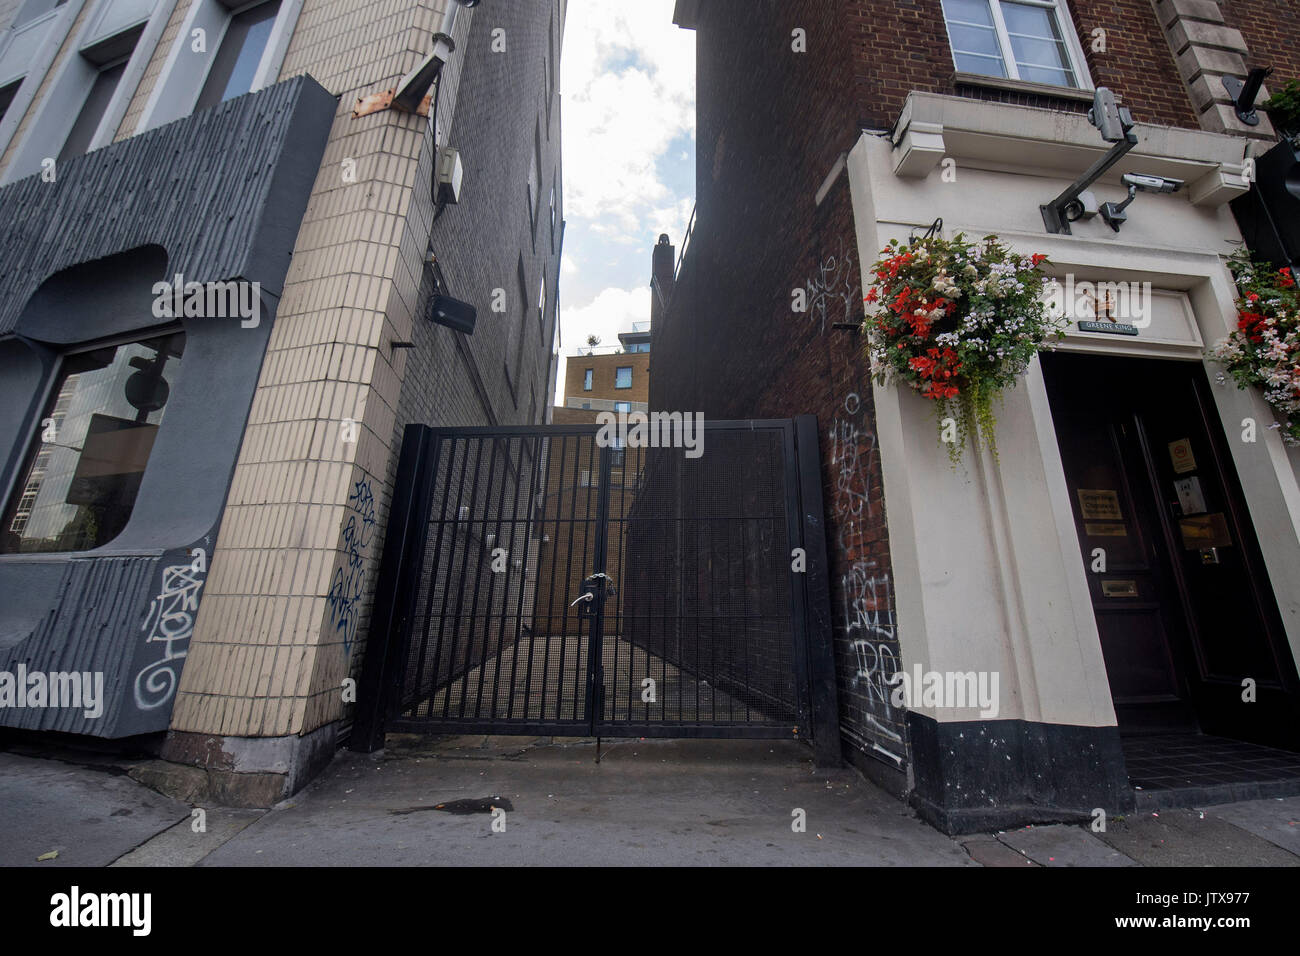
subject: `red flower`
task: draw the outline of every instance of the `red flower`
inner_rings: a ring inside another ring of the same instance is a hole
[[[1036,254],[1031,255],[1032,264],[1036,267],[1048,258],[1048,256],[1044,254]]]
[[[1290,266],[1279,270],[1279,274],[1283,277],[1280,284],[1281,284],[1283,288],[1291,288],[1295,286],[1296,282],[1292,276],[1292,272]]]

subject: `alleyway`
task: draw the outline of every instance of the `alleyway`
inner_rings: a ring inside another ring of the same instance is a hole
[[[594,741],[555,742],[545,738],[395,736],[378,757],[342,752],[317,782],[270,812],[207,808],[205,833],[194,833],[190,805],[161,796],[131,779],[148,766],[64,752],[55,759],[0,752],[0,804],[10,809],[0,820],[0,865],[206,865],[793,865],[1056,866],[1215,865],[1300,866],[1300,798],[1255,801],[1195,810],[1165,810],[1112,821],[1103,835],[1075,826],[1032,827],[994,835],[948,838],[851,770],[816,771],[802,745],[761,741],[604,741],[599,765]],[[506,809],[504,832],[493,831],[493,805]],[[795,809],[806,811],[806,832],[792,830]]]

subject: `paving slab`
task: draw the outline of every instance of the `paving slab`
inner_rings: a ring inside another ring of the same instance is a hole
[[[974,861],[985,867],[996,868],[1033,867],[1039,865],[1019,851],[1001,842],[994,836],[980,836],[963,841],[962,845]]]
[[[1260,837],[1300,857],[1300,796],[1287,798],[1259,800],[1202,808],[1208,815],[1228,822],[1241,829]]]
[[[190,806],[159,795],[128,777],[122,768],[103,764],[78,764],[0,752],[0,866],[104,866],[190,815]],[[56,851],[58,857],[38,862],[38,857]]]
[[[373,756],[343,753],[312,786],[252,824],[206,857],[200,865],[642,865],[932,865],[977,866],[959,844],[929,827],[907,808],[850,770],[815,770],[806,746],[787,741],[605,741],[599,765],[594,743],[540,747],[521,741],[498,749],[504,759],[485,759],[470,737],[450,746],[442,742]],[[455,814],[436,809],[440,804],[479,800],[488,812]],[[514,808],[501,818],[490,810],[504,799]],[[807,829],[795,832],[796,810],[802,810]],[[505,822],[504,832],[493,831],[493,820]]]
[[[1300,858],[1265,839],[1205,811],[1168,809],[1111,819],[1106,832],[1096,835],[1102,841],[1145,866],[1300,866]]]
[[[1129,867],[1139,865],[1136,861],[1098,839],[1089,829],[1075,825],[1060,824],[1027,827],[1001,833],[997,836],[1001,842],[1022,853],[1040,866],[1049,867]]]
[[[188,817],[117,859],[110,865],[116,867],[147,867],[192,866],[261,817],[268,811],[209,807],[192,809]],[[202,810],[202,817],[195,816],[196,810]]]

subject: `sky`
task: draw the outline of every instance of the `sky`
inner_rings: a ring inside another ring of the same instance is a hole
[[[603,346],[618,345],[617,334],[650,317],[650,275],[652,246],[664,232],[678,249],[694,204],[695,122],[695,33],[672,25],[673,0],[569,0],[561,63],[562,141],[565,234],[560,280],[561,357],[556,396],[563,395],[564,356],[576,354],[590,334],[600,336]]]

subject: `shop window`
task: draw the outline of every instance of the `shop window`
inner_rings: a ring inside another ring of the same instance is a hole
[[[129,519],[179,367],[184,345],[184,333],[176,332],[138,341],[102,346],[65,354],[51,398],[40,421],[25,471],[0,524],[0,553],[85,551],[106,544],[120,533]]]

